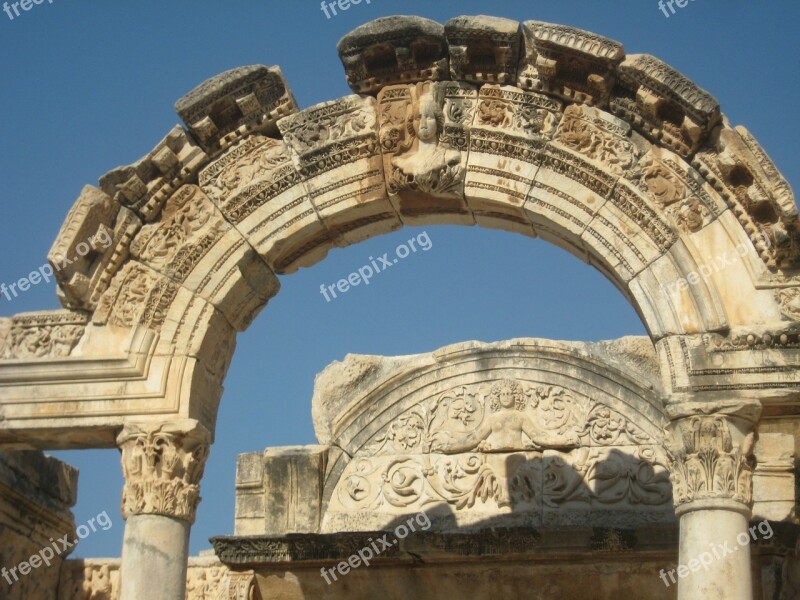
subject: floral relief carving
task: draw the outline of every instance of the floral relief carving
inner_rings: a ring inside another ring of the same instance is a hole
[[[123,516],[139,514],[161,514],[193,522],[199,500],[199,486],[208,454],[210,435],[201,425],[181,425],[155,423],[144,425],[127,425],[116,441],[122,450],[122,464],[125,481],[122,503]]]
[[[230,151],[230,155],[226,155],[218,164],[212,164],[201,173],[200,180],[203,191],[211,198],[218,201],[222,201],[246,188],[262,176],[282,166],[291,163],[288,155],[282,152],[270,152],[275,148],[281,149],[280,142],[266,138],[255,138],[246,139]]]
[[[459,512],[492,503],[501,509],[552,505],[579,500],[585,503],[658,505],[669,504],[671,493],[665,458],[657,449],[661,442],[614,408],[578,396],[562,387],[506,379],[489,383],[461,386],[411,407],[394,418],[362,448],[347,467],[334,494],[333,510],[394,510],[445,502]]]
[[[614,450],[583,447],[569,456],[554,456],[547,460],[544,475],[544,500],[547,505],[557,507],[565,503],[575,501],[611,504],[626,499],[632,504],[661,505],[668,503],[671,498],[669,475],[665,466],[657,461],[655,450],[651,447],[640,447],[633,455]]]
[[[565,109],[563,118],[555,135],[555,140],[572,150],[593,160],[601,162],[613,173],[633,179],[637,173],[637,164],[640,152],[628,138],[629,132],[625,128],[601,118],[598,110],[583,106],[571,105]]]
[[[0,344],[0,359],[61,358],[69,356],[84,334],[87,317],[84,313],[65,311],[47,313],[34,313],[19,315],[12,319],[7,337],[4,344]]]
[[[647,194],[659,208],[665,211],[672,219],[679,229],[687,233],[693,233],[700,230],[717,213],[713,202],[700,183],[693,179],[691,173],[683,173],[683,168],[670,158],[660,159],[649,154],[641,163],[641,178],[635,182],[641,190]]]
[[[224,230],[223,222],[216,214],[208,198],[204,196],[196,186],[184,186],[167,203],[159,223],[145,226],[134,241],[131,248],[131,255],[152,267],[161,270],[167,269],[172,272],[182,265],[185,270],[190,269],[192,264],[220,237]]]
[[[376,126],[376,120],[375,113],[362,105],[362,100],[358,98],[349,97],[294,115],[287,120],[292,122],[287,125],[288,129],[284,133],[284,138],[298,153],[302,155],[333,143],[374,133]]]
[[[642,178],[645,188],[660,208],[665,208],[684,199],[688,192],[686,186],[672,169],[662,162],[649,156],[642,165]]]
[[[800,288],[788,288],[776,292],[776,297],[784,317],[793,321],[800,321]]]
[[[667,446],[675,507],[697,500],[710,499],[730,499],[748,506],[752,505],[752,485],[754,433],[746,434],[739,445],[734,444],[728,421],[725,416],[696,416],[672,425],[677,429],[678,439]]]

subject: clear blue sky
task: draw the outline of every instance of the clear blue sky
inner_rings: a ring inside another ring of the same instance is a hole
[[[796,1],[695,0],[668,20],[658,9],[656,0],[462,1],[371,0],[328,21],[316,0],[288,0],[91,2],[52,0],[12,20],[0,12],[0,119],[3,141],[0,150],[0,282],[13,282],[39,266],[82,186],[118,165],[133,162],[151,149],[178,120],[171,107],[180,96],[207,78],[232,67],[251,64],[280,65],[302,108],[349,93],[335,49],[339,37],[366,21],[392,14],[415,14],[443,21],[461,14],[483,14],[566,23],[620,40],[629,53],[649,52],[667,61],[715,95],[733,123],[748,126],[796,189],[800,170],[791,142],[800,138],[797,115],[800,4]],[[282,279],[283,289],[239,341],[221,405],[217,435],[203,483],[203,500],[192,536],[192,553],[208,547],[207,537],[232,532],[235,455],[275,446],[314,443],[310,404],[315,373],[349,352],[393,355],[426,352],[450,343],[472,339],[491,341],[523,336],[594,340],[645,333],[634,310],[598,272],[552,245],[507,233],[476,228],[428,227],[432,250],[412,255],[396,267],[329,304],[320,296],[319,285],[339,280],[374,256],[389,252],[422,229],[405,230],[333,253],[319,265]],[[106,510],[115,526],[84,540],[74,556],[119,556],[124,525],[119,514],[121,477],[117,450],[55,453],[81,469],[81,480],[76,517],[79,524]],[[40,285],[11,303],[0,298],[0,315],[58,307],[53,286]]]

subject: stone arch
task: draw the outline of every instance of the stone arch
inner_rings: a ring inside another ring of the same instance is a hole
[[[348,245],[408,224],[452,223],[500,228],[552,241],[599,269],[621,290],[641,316],[659,353],[662,374],[671,393],[753,387],[748,377],[757,374],[758,388],[775,390],[798,383],[786,351],[798,343],[790,325],[797,320],[797,209],[789,186],[746,129],[729,125],[711,96],[658,59],[645,55],[626,56],[620,43],[581,30],[533,21],[522,23],[486,17],[462,17],[442,25],[415,17],[391,17],[362,26],[341,40],[338,48],[354,94],[299,111],[278,67],[242,67],[210,79],[178,101],[176,108],[188,128],[176,127],[143,159],[102,176],[99,188],[87,186],[71,210],[49,255],[66,312],[17,316],[6,322],[5,358],[48,357],[94,360],[114,354],[133,366],[123,394],[111,399],[87,376],[95,406],[87,411],[65,401],[60,416],[99,414],[176,414],[212,424],[235,339],[279,288],[276,276],[320,261],[331,247]],[[420,146],[419,121],[421,113],[431,113],[437,132]],[[755,346],[765,352],[764,367],[736,368]],[[53,376],[43,387],[66,399],[75,396]],[[16,407],[26,411],[24,391]],[[61,260],[81,254],[82,258],[69,264]]]
[[[714,518],[729,529],[748,513],[750,430],[759,415],[796,414],[800,305],[798,214],[793,192],[747,129],[731,126],[712,97],[668,65],[649,55],[626,55],[620,43],[578,29],[535,21],[519,22],[489,17],[457,17],[444,25],[416,17],[389,17],[364,25],[343,38],[337,47],[353,94],[300,111],[278,67],[246,66],[209,79],[177,102],[176,109],[186,126],[177,126],[141,160],[113,170],[80,193],[48,255],[64,310],[22,314],[0,320],[0,445],[7,449],[123,446],[125,458],[134,442],[144,449],[165,443],[184,466],[180,474],[164,468],[149,474],[166,488],[180,487],[186,505],[175,511],[187,524],[171,523],[177,540],[193,518],[199,482],[237,332],[244,330],[279,289],[278,276],[318,263],[329,251],[408,225],[446,223],[500,228],[553,242],[602,271],[636,308],[656,349],[666,413],[674,425],[676,473],[709,440],[688,435],[686,427],[704,428],[721,441],[725,460],[743,474],[741,503],[715,489],[713,498],[697,498],[688,484],[681,487],[681,505],[719,508]],[[129,469],[126,490],[137,491],[139,473]],[[130,535],[141,535],[147,523],[137,522]]]

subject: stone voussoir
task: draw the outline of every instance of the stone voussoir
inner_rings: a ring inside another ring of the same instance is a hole
[[[204,149],[211,155],[215,155],[247,136],[256,133],[262,133],[273,136],[277,135],[277,120],[298,111],[298,106],[278,66],[251,65],[229,70],[207,80],[176,101],[175,110]]]
[[[450,54],[450,70],[452,79],[476,83],[488,83],[511,84],[515,83],[521,47],[520,23],[510,19],[479,15],[481,16],[460,16],[447,21],[444,26]]]
[[[375,95],[383,86],[404,83],[413,83],[427,80],[436,81],[449,79],[448,53],[444,27],[436,21],[416,16],[392,16],[378,19],[358,27],[339,41],[337,48],[346,72],[348,84],[354,92]]]

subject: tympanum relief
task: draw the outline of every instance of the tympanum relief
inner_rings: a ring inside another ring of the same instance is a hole
[[[535,523],[548,519],[548,513],[568,511],[557,518],[578,522],[591,511],[652,509],[644,518],[651,520],[666,519],[671,511],[671,488],[661,445],[661,432],[639,415],[624,415],[618,410],[558,386],[510,379],[460,386],[403,411],[369,440],[347,465],[335,489],[325,519],[330,526],[362,511],[393,516],[413,510],[430,510],[437,507],[464,525],[503,514]]]

